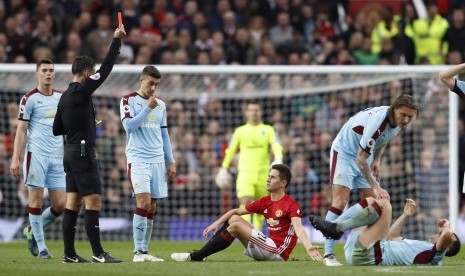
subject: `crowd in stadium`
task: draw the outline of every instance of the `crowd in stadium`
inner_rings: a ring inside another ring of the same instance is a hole
[[[375,6],[357,13],[349,12],[349,1],[326,1],[252,0],[168,1],[164,0],[146,1],[127,0],[113,1],[90,1],[12,0],[0,2],[0,61],[4,63],[29,63],[48,57],[58,63],[71,63],[76,55],[88,55],[100,62],[112,38],[112,31],[116,23],[116,11],[122,11],[125,26],[128,36],[125,40],[118,63],[125,64],[287,64],[295,65],[388,64],[454,64],[462,62],[465,32],[464,4],[460,1],[429,1],[426,7],[427,17],[418,18],[415,7],[407,0],[405,7]]]
[[[336,65],[361,64],[365,65],[388,64],[455,64],[463,62],[465,43],[465,2],[450,0],[446,8],[433,3],[426,5],[428,18],[417,18],[414,6],[407,1],[404,16],[389,8],[379,10],[378,17],[361,12],[354,16],[349,13],[347,1],[238,0],[178,1],[154,0],[86,1],[12,0],[0,2],[0,63],[31,63],[47,57],[57,63],[71,63],[76,55],[88,55],[101,61],[113,36],[116,11],[122,10],[127,35],[118,60],[118,64],[217,64]],[[347,117],[368,104],[380,105],[390,101],[375,91],[388,88],[392,97],[410,84],[393,82],[385,87],[347,90],[325,95],[294,100],[278,98],[266,102],[273,108],[265,108],[264,121],[273,125],[281,136],[286,155],[284,161],[290,165],[294,176],[294,185],[289,187],[308,213],[323,214],[331,203],[329,179],[329,149],[334,136]],[[178,216],[202,215],[195,206],[207,202],[199,200],[206,195],[213,207],[208,215],[216,216],[220,208],[219,199],[212,193],[214,177],[234,127],[243,122],[239,115],[236,122],[231,120],[230,114],[241,112],[243,102],[235,102],[234,108],[224,108],[229,102],[208,99],[202,105],[200,101],[168,101],[170,133],[179,173],[170,194],[175,198],[189,197],[190,201],[173,200],[177,205],[173,208]],[[447,178],[447,148],[428,150],[436,137],[443,140],[446,123],[434,117],[436,111],[441,109],[444,98],[436,94],[420,117],[426,127],[417,133],[421,138],[422,145],[417,146],[421,155],[405,156],[403,140],[413,139],[412,130],[396,139],[384,157],[386,178],[382,184],[394,186],[393,182],[403,181],[408,194],[416,194],[415,187],[430,187],[435,179]],[[99,116],[104,122],[98,130],[98,143],[105,186],[106,212],[119,209],[131,194],[125,171],[124,135],[117,110],[117,102],[112,103],[96,100]],[[15,94],[9,109],[5,132],[0,134],[0,138],[5,140],[5,161],[10,153],[17,109]],[[460,119],[460,171],[465,164],[465,123]],[[299,114],[305,104],[322,107],[312,114]],[[446,192],[431,193],[446,201]],[[444,214],[442,208],[431,210],[438,217]],[[411,162],[420,163],[419,170],[415,171]],[[267,85],[271,88],[275,79],[269,77]],[[311,198],[299,198],[299,194],[310,194]],[[7,165],[2,168],[2,173],[7,174]],[[125,204],[128,211],[133,207],[129,204]],[[341,6],[347,11],[341,15]],[[321,126],[322,120],[330,123]]]

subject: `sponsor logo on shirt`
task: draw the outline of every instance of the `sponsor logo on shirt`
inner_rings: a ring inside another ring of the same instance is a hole
[[[268,220],[266,221],[269,226],[275,226],[279,224],[279,220],[275,220],[272,218],[268,218],[270,219],[266,219]]]

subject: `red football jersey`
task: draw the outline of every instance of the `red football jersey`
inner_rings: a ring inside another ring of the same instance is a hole
[[[301,217],[301,208],[297,201],[287,194],[284,197],[277,201],[272,201],[270,196],[266,196],[251,203],[246,206],[247,211],[263,215],[266,220],[269,232],[269,236],[275,243],[278,249],[276,253],[280,255],[284,260],[288,259],[290,254],[295,246],[297,241],[297,237],[293,226],[291,222],[291,217]]]

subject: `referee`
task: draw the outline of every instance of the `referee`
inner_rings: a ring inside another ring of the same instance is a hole
[[[83,199],[85,204],[85,229],[93,251],[92,262],[107,263],[119,263],[123,261],[112,257],[109,253],[104,251],[101,245],[99,227],[99,212],[101,208],[101,184],[95,150],[96,131],[95,126],[95,111],[93,106],[92,95],[99,86],[103,83],[110,73],[116,60],[121,44],[121,40],[127,35],[122,24],[115,31],[113,40],[109,50],[98,71],[95,73],[95,63],[93,59],[85,56],[77,56],[72,65],[73,82],[69,86],[60,99],[53,126],[53,135],[66,135],[66,142],[63,161],[66,175],[66,208],[64,212],[62,229],[64,241],[64,255],[62,259],[62,263],[83,263],[90,262],[76,254],[74,243],[78,213]]]

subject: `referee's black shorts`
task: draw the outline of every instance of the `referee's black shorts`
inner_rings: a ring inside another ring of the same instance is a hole
[[[77,192],[80,196],[84,196],[92,194],[101,194],[102,192],[98,163],[94,148],[86,149],[85,157],[81,157],[80,145],[69,144],[65,146],[63,162],[64,164],[64,170],[66,174],[66,192]]]

